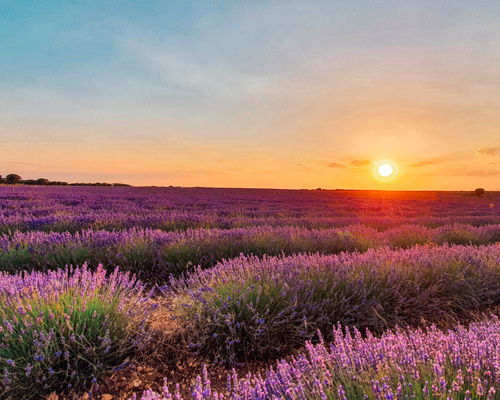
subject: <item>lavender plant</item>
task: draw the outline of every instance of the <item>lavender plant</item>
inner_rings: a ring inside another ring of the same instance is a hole
[[[38,398],[53,391],[61,392],[70,389],[75,391],[92,390],[96,385],[99,375],[107,370],[125,368],[127,358],[145,343],[147,336],[144,326],[150,307],[148,300],[149,296],[141,283],[127,273],[121,273],[117,270],[108,276],[101,265],[92,273],[85,264],[82,268],[59,270],[46,273],[22,273],[15,275],[0,274],[0,318],[2,322],[0,329],[0,370],[4,372],[0,386],[1,398]]]
[[[203,378],[198,377],[193,388],[193,398],[197,400],[219,400],[227,397],[234,400],[287,399],[385,400],[390,399],[398,400],[409,399],[425,400],[434,399],[459,400],[496,400],[500,391],[500,320],[494,318],[480,323],[473,323],[468,329],[460,325],[446,333],[432,327],[427,330],[389,331],[377,338],[369,334],[364,338],[358,330],[344,330],[340,325],[333,329],[333,342],[329,345],[322,341],[315,345],[307,342],[305,354],[280,361],[266,373],[266,377],[249,375],[244,379],[239,379],[235,372],[228,377],[227,396],[212,389],[207,370],[203,370]],[[141,400],[183,400],[177,388],[172,396],[166,383],[162,394],[148,390],[141,396]]]
[[[242,253],[260,256],[314,252],[325,254],[336,254],[342,251],[365,251],[370,248],[387,246],[393,248],[407,247],[424,243],[489,244],[500,241],[500,225],[475,226],[455,224],[431,229],[418,225],[406,225],[380,232],[372,228],[359,225],[333,229],[313,230],[295,227],[278,227],[266,226],[225,230],[217,229],[202,229],[171,232],[149,229],[131,229],[124,231],[103,231],[85,230],[76,234],[39,231],[0,236],[0,269],[13,272],[25,269],[41,270],[62,268],[66,265],[80,265],[87,261],[92,268],[102,262],[111,272],[118,264],[135,273],[144,281],[165,282],[171,274],[179,274],[198,265],[204,268],[213,267],[218,261],[238,256]]]
[[[307,228],[333,228],[361,224],[381,231],[407,224],[436,227],[452,223],[460,223],[476,226],[500,223],[500,208],[489,208],[490,203],[500,203],[498,193],[493,192],[482,198],[467,196],[463,193],[441,192],[428,193],[406,192],[391,193],[360,191],[310,191],[190,188],[42,187],[16,186],[14,193],[11,188],[0,186],[0,232],[5,233],[17,231],[78,232],[83,229],[108,230],[139,228],[150,228],[168,231],[205,228],[227,229],[265,225],[274,226],[295,226]]]
[[[345,326],[356,327],[363,332],[366,328],[379,335],[387,328],[435,323],[447,327],[458,321],[471,320],[482,311],[500,304],[500,247],[445,246],[441,247],[421,247],[400,251],[386,249],[370,250],[365,253],[341,254],[336,256],[310,255],[298,255],[286,257],[242,257],[224,262],[209,270],[199,270],[179,279],[174,279],[163,290],[170,297],[173,315],[180,318],[190,335],[192,348],[198,353],[220,363],[239,363],[254,359],[270,359],[286,354],[302,345],[305,340],[317,340],[318,329],[329,341],[331,337],[331,326],[339,322]]]

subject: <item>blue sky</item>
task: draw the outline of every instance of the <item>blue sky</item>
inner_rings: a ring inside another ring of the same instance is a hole
[[[0,173],[16,172],[26,177],[45,176],[52,179],[126,181],[134,184],[275,187],[326,187],[427,189],[440,188],[459,189],[463,186],[494,186],[499,174],[500,127],[500,3],[493,1],[198,1],[0,1],[0,141],[11,149],[0,161]],[[371,168],[379,159],[390,159],[399,165],[400,177],[382,184],[373,179]]]

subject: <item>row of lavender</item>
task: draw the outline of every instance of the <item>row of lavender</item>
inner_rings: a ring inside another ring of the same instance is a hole
[[[134,227],[167,230],[177,230],[203,228],[230,228],[265,225],[282,226],[297,226],[309,228],[329,228],[357,224],[362,224],[382,230],[396,227],[403,224],[419,224],[431,227],[457,222],[474,225],[500,224],[500,207],[494,207],[500,198],[497,192],[484,197],[471,196],[466,193],[426,192],[301,191],[273,190],[181,188],[111,188],[89,187],[17,187],[0,187],[0,232],[40,230],[46,231],[75,232],[85,229],[129,229]]]
[[[207,370],[203,370],[203,378],[198,377],[193,388],[193,398],[197,400],[220,400],[224,398],[236,400],[284,399],[289,400],[324,399],[355,400],[359,399],[374,400],[432,399],[463,400],[481,399],[490,400],[497,399],[500,392],[500,322],[496,317],[491,320],[473,324],[467,329],[461,326],[444,333],[433,328],[426,330],[387,332],[378,339],[370,335],[364,339],[358,330],[344,332],[340,326],[333,329],[334,342],[329,345],[323,342],[316,345],[306,343],[307,353],[287,361],[282,360],[263,377],[249,375],[240,380],[235,372],[228,377],[227,394],[219,393],[212,389]],[[172,396],[166,381],[162,394],[149,390],[141,396],[141,400],[182,400],[178,385]]]
[[[316,340],[318,330],[326,340],[332,340],[331,327],[338,323],[364,332],[367,328],[376,335],[389,328],[435,324],[445,329],[460,321],[469,321],[500,305],[500,245],[478,247],[466,246],[419,247],[405,250],[373,249],[363,253],[332,255],[295,255],[287,257],[242,257],[224,262],[211,269],[197,271],[171,281],[162,290],[170,301],[171,313],[185,329],[185,336],[189,338],[189,346],[198,354],[218,363],[233,364],[255,359],[267,360],[288,354],[307,340]]]
[[[380,232],[373,228],[358,225],[337,229],[312,230],[295,227],[256,227],[227,230],[213,229],[203,229],[174,232],[146,229],[132,229],[124,231],[101,231],[85,230],[77,234],[55,232],[47,233],[38,231],[0,236],[0,269],[5,271],[61,269],[68,265],[81,265],[85,262],[94,267],[102,262],[109,271],[120,265],[136,273],[144,280],[157,282],[166,281],[171,274],[177,275],[198,265],[204,268],[209,268],[221,260],[237,257],[242,253],[260,256],[317,252],[324,254],[336,254],[341,252],[362,251],[380,247],[401,248],[425,244],[467,244],[482,245],[500,242],[500,225],[488,225],[479,227],[455,224],[432,229],[417,225],[403,226]]]
[[[334,256],[298,255],[287,257],[242,257],[222,263],[210,270],[200,270],[171,281],[157,293],[146,292],[143,285],[128,275],[117,271],[107,277],[102,267],[92,273],[88,268],[44,273],[0,274],[0,370],[4,372],[0,384],[0,398],[38,398],[44,393],[71,388],[77,392],[94,388],[102,372],[123,368],[138,350],[154,352],[156,331],[150,325],[158,309],[162,315],[171,314],[186,341],[177,341],[178,350],[213,362],[236,364],[254,359],[267,360],[287,355],[303,346],[306,340],[320,341],[319,331],[326,341],[337,340],[331,358],[318,346],[309,361],[312,371],[303,358],[289,364],[282,363],[281,375],[270,375],[253,389],[248,382],[235,388],[235,396],[265,396],[266,391],[276,391],[275,398],[316,398],[323,392],[330,397],[362,398],[361,392],[372,398],[394,398],[401,384],[401,393],[421,395],[428,390],[436,397],[446,394],[455,379],[457,391],[463,399],[468,390],[477,397],[499,384],[498,321],[473,326],[469,332],[461,328],[451,341],[434,330],[427,339],[422,333],[387,335],[379,341],[369,336],[364,343],[358,334],[341,345],[338,330],[331,331],[338,321],[345,327],[357,327],[363,334],[366,328],[378,335],[391,328],[436,323],[442,328],[451,327],[460,321],[469,322],[500,305],[500,245],[481,246],[419,247],[407,250],[382,249]],[[195,396],[211,398],[206,387]]]

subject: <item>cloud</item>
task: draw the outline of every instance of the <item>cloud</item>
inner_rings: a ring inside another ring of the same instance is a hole
[[[486,148],[479,148],[475,150],[475,156],[481,158],[495,158],[499,156],[500,148],[500,147],[488,147]]]
[[[500,171],[496,170],[487,169],[467,168],[460,168],[449,172],[448,174],[454,176],[466,176],[483,177],[496,176],[500,175]]]
[[[429,165],[441,164],[444,161],[440,160],[423,160],[416,163],[410,165],[410,167],[421,167]]]
[[[347,166],[343,164],[339,163],[337,163],[333,162],[335,163],[331,163],[327,166],[334,168],[346,168]]]
[[[357,167],[365,166],[371,164],[371,161],[369,160],[354,160],[350,162],[351,165]]]

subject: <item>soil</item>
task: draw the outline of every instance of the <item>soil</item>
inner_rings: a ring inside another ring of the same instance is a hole
[[[139,400],[143,392],[149,389],[161,393],[163,392],[164,378],[167,379],[169,391],[173,394],[178,383],[181,396],[185,399],[189,399],[193,396],[191,388],[195,385],[197,376],[202,374],[203,365],[193,359],[174,366],[170,370],[162,366],[153,366],[145,364],[139,364],[127,369],[109,376],[101,377],[99,387],[93,394],[92,398],[98,400],[128,400],[135,394]],[[227,385],[227,375],[233,373],[232,369],[213,365],[206,365],[212,390],[221,393],[228,394]],[[255,362],[246,366],[235,368],[239,378],[244,377],[248,374],[264,374],[272,363]],[[53,393],[46,400],[85,400],[90,399],[89,395],[77,396],[70,394],[64,395]]]

